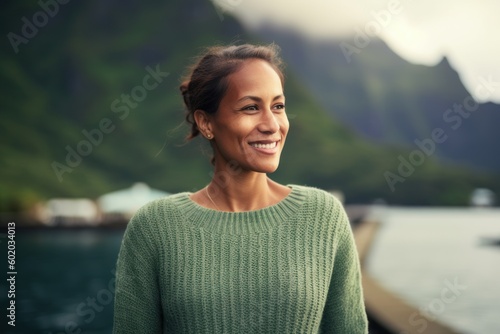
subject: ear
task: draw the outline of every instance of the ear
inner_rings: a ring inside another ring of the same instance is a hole
[[[201,134],[209,139],[213,138],[212,125],[212,119],[211,115],[210,115],[203,110],[199,109],[197,109],[194,113],[194,119]]]

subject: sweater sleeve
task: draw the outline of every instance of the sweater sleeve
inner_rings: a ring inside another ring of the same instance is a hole
[[[321,324],[321,333],[338,333],[361,334],[368,333],[368,324],[363,297],[359,259],[357,252],[348,218],[340,203],[336,203],[339,207],[335,208],[340,211],[339,216],[338,227],[334,238],[337,242],[333,245],[336,247],[333,270],[332,274],[326,303]]]
[[[158,250],[155,244],[155,239],[147,218],[140,210],[131,220],[128,225],[123,238],[117,262],[114,314],[113,334],[119,334],[162,333],[162,321],[160,295],[158,284]]]

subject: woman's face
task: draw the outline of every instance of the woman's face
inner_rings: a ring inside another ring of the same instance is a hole
[[[289,123],[285,110],[285,99],[280,78],[270,64],[263,60],[254,59],[245,61],[240,70],[228,76],[228,88],[220,103],[218,111],[209,119],[209,127],[214,137],[215,165],[222,167],[230,163],[232,167],[240,168],[246,171],[252,171],[264,173],[272,173],[277,169],[289,127]]]

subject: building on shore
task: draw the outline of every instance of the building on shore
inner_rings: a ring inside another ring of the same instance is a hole
[[[106,223],[118,221],[128,221],[139,208],[149,202],[169,195],[169,193],[151,188],[146,183],[135,183],[129,188],[116,191],[100,196],[97,200],[97,204],[100,210],[102,222]]]
[[[87,198],[77,198],[73,199],[67,198],[56,198],[48,200],[39,213],[39,220],[43,223],[49,226],[79,226],[84,225],[93,226],[98,225],[100,218],[99,211],[95,202]]]

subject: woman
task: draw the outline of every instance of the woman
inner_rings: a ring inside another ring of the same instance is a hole
[[[209,185],[194,193],[180,193],[150,203],[139,210],[129,223],[123,239],[117,266],[114,326],[114,333],[337,333],[345,334],[367,333],[367,323],[361,287],[359,262],[348,220],[342,206],[333,196],[319,189],[295,185],[284,186],[271,180],[266,174],[276,171],[289,128],[285,110],[284,81],[276,46],[241,45],[209,48],[194,65],[181,88],[187,111],[187,121],[192,125],[189,139],[202,135],[210,142],[213,149],[214,176]]]

